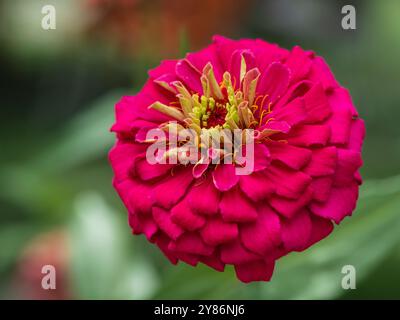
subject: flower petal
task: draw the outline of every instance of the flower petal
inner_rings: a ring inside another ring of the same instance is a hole
[[[204,255],[208,256],[212,254],[214,250],[214,248],[205,244],[197,233],[185,233],[175,241],[170,242],[168,248],[173,251],[198,255]]]
[[[216,246],[233,240],[238,237],[238,226],[234,223],[228,223],[219,218],[210,218],[204,227],[201,231],[201,235],[205,243],[212,246]]]
[[[214,186],[212,179],[210,177],[198,184],[194,184],[190,190],[187,196],[187,200],[188,204],[193,211],[199,214],[206,215],[213,215],[217,213],[219,209],[220,193]]]
[[[256,202],[265,199],[270,195],[275,192],[275,185],[269,181],[266,177],[265,173],[261,172],[257,172],[250,175],[244,175],[240,177],[240,187],[243,192],[252,200]]]
[[[296,170],[300,170],[304,166],[310,161],[312,153],[311,151],[307,149],[294,146],[284,143],[271,141],[267,144],[269,149],[273,160],[277,160],[283,163],[289,167]]]
[[[175,240],[176,239],[183,234],[184,230],[176,224],[171,220],[171,217],[169,212],[161,208],[157,207],[153,207],[152,212],[154,220],[157,224],[159,228],[167,234],[170,238]]]
[[[221,191],[226,191],[230,189],[235,186],[238,182],[240,177],[236,174],[235,170],[235,166],[232,164],[218,164],[212,174],[214,184],[217,189]]]
[[[352,183],[350,185],[338,188],[332,188],[329,199],[323,203],[319,203],[315,202],[311,203],[310,208],[313,213],[321,217],[334,220],[336,224],[340,223],[343,218],[352,214],[353,210],[355,209],[356,203],[358,196],[358,187],[357,183]]]
[[[262,73],[258,82],[257,89],[258,94],[268,95],[267,104],[263,106],[264,108],[268,106],[268,101],[273,103],[280,97],[281,97],[286,90],[288,86],[290,77],[290,72],[288,68],[284,65],[278,62],[272,62],[265,72]]]
[[[188,205],[186,198],[174,206],[171,211],[171,220],[175,223],[181,227],[186,230],[193,231],[200,228],[204,225],[205,221],[203,217],[198,215],[194,213]]]
[[[243,194],[237,186],[229,191],[223,193],[222,199],[219,206],[223,220],[227,222],[244,222],[253,221],[257,219],[257,212],[253,205]]]
[[[262,260],[251,262],[243,264],[235,265],[235,269],[238,279],[245,283],[248,283],[254,281],[269,281],[271,278],[273,273],[275,262],[266,262]]]
[[[152,197],[155,203],[167,209],[169,209],[181,199],[184,195],[188,189],[193,180],[193,176],[190,168],[182,168],[174,171],[172,176],[165,177],[162,181],[157,184],[153,190]]]
[[[311,176],[315,177],[319,176],[332,175],[335,171],[337,163],[337,149],[334,147],[328,147],[324,148],[316,149],[312,150],[312,157],[310,161],[307,166],[303,170],[304,172]]]
[[[267,205],[263,205],[258,212],[258,217],[256,221],[249,223],[242,224],[240,228],[240,234],[243,245],[249,250],[261,255],[266,255],[270,251],[281,244],[281,231],[280,220],[277,214]]]
[[[301,251],[307,248],[311,234],[312,227],[312,223],[309,214],[306,210],[301,210],[294,216],[289,219],[282,219],[282,238],[284,246],[287,250],[294,251]]]

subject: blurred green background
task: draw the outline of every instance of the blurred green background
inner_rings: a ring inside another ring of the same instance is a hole
[[[400,62],[400,0],[372,1],[262,0],[213,1],[168,0],[58,0],[1,0],[0,5],[1,126],[0,131],[0,298],[47,299],[58,298],[119,299],[175,298],[210,299],[323,299],[400,298]],[[365,180],[356,212],[338,227],[331,236],[303,253],[291,254],[278,262],[272,282],[243,285],[237,281],[232,268],[221,274],[203,266],[195,268],[182,264],[172,267],[157,249],[141,236],[132,236],[127,221],[126,211],[111,185],[112,171],[106,159],[115,137],[108,131],[114,120],[114,105],[122,95],[133,95],[145,81],[148,69],[157,65],[161,59],[182,57],[187,50],[196,50],[210,42],[212,34],[222,34],[233,38],[259,37],[288,48],[296,44],[324,56],[342,85],[348,88],[359,111],[367,126],[367,138],[364,145],[362,174]],[[57,268],[57,290],[41,290],[41,267],[48,263]],[[341,29],[341,7],[346,4],[354,4],[357,14],[357,30]],[[56,7],[57,29],[44,31],[41,27],[41,7],[50,3]],[[357,269],[357,290],[343,290],[341,268],[349,263]]]

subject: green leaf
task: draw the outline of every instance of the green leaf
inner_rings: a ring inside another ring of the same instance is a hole
[[[130,236],[126,222],[122,223],[114,211],[109,208],[97,193],[85,193],[75,201],[75,213],[70,228],[72,259],[71,263],[72,271],[72,284],[77,298],[92,299],[141,299],[153,294],[158,285],[157,276],[148,261],[138,254],[131,254],[132,249],[127,246],[126,238]]]

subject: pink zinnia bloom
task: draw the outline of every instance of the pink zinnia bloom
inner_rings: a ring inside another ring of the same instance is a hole
[[[219,271],[223,271],[226,264],[233,265],[238,278],[244,282],[270,280],[276,260],[292,251],[302,251],[329,235],[333,228],[333,222],[337,224],[354,210],[362,180],[358,170],[362,164],[361,149],[365,131],[364,122],[359,118],[348,91],[339,85],[323,58],[296,46],[290,51],[258,39],[232,40],[216,35],[211,45],[180,60],[167,60],[149,72],[149,79],[137,95],[124,97],[116,106],[116,121],[111,130],[117,134],[117,143],[109,154],[115,176],[113,183],[129,212],[129,222],[134,234],[144,234],[150,242],[155,243],[174,265],[180,260],[194,266],[201,262]],[[235,173],[235,164],[197,165],[148,164],[145,155],[150,142],[146,140],[146,133],[153,128],[167,128],[170,121],[177,121],[185,128],[253,128],[259,135],[255,148],[255,167],[253,174],[240,176]]]

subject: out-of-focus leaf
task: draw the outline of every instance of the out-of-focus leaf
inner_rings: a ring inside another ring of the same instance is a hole
[[[86,112],[82,112],[65,127],[61,136],[56,138],[52,146],[44,150],[40,157],[34,160],[32,163],[40,168],[51,172],[64,170],[81,163],[101,157],[105,156],[112,145],[114,140],[114,135],[110,132],[110,128],[114,121],[114,106],[120,99],[123,94],[121,90],[110,93],[100,98],[91,105]]]
[[[137,255],[136,260],[132,261],[125,240],[125,235],[129,235],[113,211],[107,206],[99,195],[95,193],[88,193],[79,197],[75,204],[75,211],[70,230],[72,258],[72,278],[74,290],[78,298],[95,299],[113,298],[126,299],[136,299],[145,298],[152,294],[157,285],[157,277],[148,262]]]
[[[292,254],[278,262],[275,275],[272,282],[268,284],[260,284],[263,299],[321,299],[335,298],[345,293],[341,286],[342,275],[341,271],[343,266],[352,265],[356,268],[357,281],[362,281],[394,247],[400,240],[400,188],[400,177],[395,177],[386,180],[368,183],[362,188],[359,204],[353,218],[348,219],[335,229],[331,236],[304,252]]]

